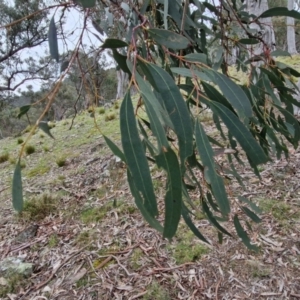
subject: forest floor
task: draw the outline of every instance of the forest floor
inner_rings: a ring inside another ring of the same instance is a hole
[[[249,234],[253,243],[260,247],[258,252],[249,251],[236,235],[232,222],[222,224],[233,236],[224,236],[222,244],[218,242],[218,231],[199,213],[194,221],[198,228],[209,241],[210,245],[200,242],[181,222],[176,236],[170,243],[145,222],[136,207],[127,185],[125,168],[111,153],[88,113],[84,113],[76,118],[70,131],[71,120],[59,121],[51,131],[56,140],[51,139],[39,129],[28,143],[36,149],[34,153],[23,158],[23,187],[26,207],[21,215],[13,211],[11,201],[11,180],[21,143],[26,139],[27,133],[17,138],[9,138],[0,141],[0,154],[9,153],[8,160],[0,164],[0,260],[10,257],[18,257],[33,265],[33,273],[26,277],[15,274],[6,277],[0,276],[0,299],[119,299],[158,299],[300,299],[300,150],[290,149],[290,159],[280,158],[260,167],[261,181],[256,177],[247,165],[238,168],[246,186],[241,188],[234,180],[226,182],[233,211],[240,212],[237,195],[245,195],[263,210],[261,224],[251,224],[253,230]],[[96,113],[97,126],[113,141],[120,140],[117,116],[118,106],[103,115]],[[158,195],[158,200],[162,201],[165,188],[160,170],[155,170],[154,185]],[[209,134],[216,134],[210,117],[203,120]],[[199,197],[194,193],[192,200],[199,203]],[[226,160],[221,154],[217,159]]]

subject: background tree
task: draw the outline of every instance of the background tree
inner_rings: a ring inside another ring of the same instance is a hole
[[[288,17],[287,18],[287,44],[288,52],[291,54],[296,54],[297,52],[296,46],[295,31],[295,23],[294,18]],[[295,9],[294,8],[294,0],[288,0],[288,4],[287,6],[289,10]]]

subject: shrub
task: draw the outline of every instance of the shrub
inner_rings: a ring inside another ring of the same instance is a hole
[[[60,157],[56,159],[56,163],[58,166],[59,167],[63,167],[66,163],[66,158],[64,157]]]
[[[25,147],[25,151],[27,155],[33,154],[35,151],[35,147],[32,145],[28,145]]]
[[[9,160],[9,153],[6,152],[0,155],[0,163],[3,163]]]
[[[105,116],[105,121],[110,121],[116,118],[116,117],[115,113],[110,113]]]

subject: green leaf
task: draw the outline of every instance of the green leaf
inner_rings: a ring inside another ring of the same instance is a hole
[[[182,49],[186,49],[188,47],[190,43],[188,39],[187,38],[172,31],[167,30],[163,29],[149,29],[148,32],[149,34],[154,40],[157,44],[176,50]]]
[[[120,158],[123,162],[127,162],[126,161],[125,157],[123,153],[117,145],[107,137],[104,134],[103,136],[108,146],[113,153],[115,155]]]
[[[207,55],[202,53],[190,53],[192,54],[188,54],[183,57],[186,61],[193,62],[197,62],[202,63],[206,65],[207,65],[208,61],[207,63]]]
[[[183,202],[182,213],[182,215],[185,222],[190,229],[194,234],[196,236],[205,243],[210,244],[208,241],[202,234],[194,224],[190,216],[187,208]]]
[[[206,81],[210,81],[210,78],[203,72],[192,69],[182,68],[173,67],[172,69],[171,67],[171,71],[176,74],[186,77],[190,77],[192,78],[197,77],[202,80]]]
[[[21,212],[23,209],[23,198],[22,179],[21,172],[20,159],[19,159],[14,171],[12,185],[12,200],[14,209],[18,212]]]
[[[202,201],[202,204],[203,210],[207,216],[208,220],[220,231],[229,236],[231,236],[231,234],[218,223],[216,219],[211,212],[208,206],[205,201]]]
[[[65,71],[68,67],[70,62],[69,60],[66,60],[61,63],[60,71],[61,73]]]
[[[75,0],[75,2],[77,2],[84,8],[93,8],[95,6],[96,0]]]
[[[141,90],[141,94],[146,107],[146,111],[150,121],[151,129],[156,137],[158,142],[160,154],[155,157],[157,165],[165,170],[167,174],[167,179],[165,201],[165,216],[163,237],[167,238],[171,238],[175,235],[181,215],[182,195],[182,178],[180,168],[176,154],[170,147],[163,127],[159,118],[159,111],[155,110],[155,104],[153,105],[157,100],[150,88],[142,79],[139,75],[136,75],[137,81]]]
[[[290,10],[286,7],[275,7],[265,11],[259,16],[256,18],[258,19],[272,17],[279,16],[292,17],[290,18],[300,19],[300,14],[299,12],[294,10]]]
[[[20,120],[21,116],[27,113],[31,107],[31,105],[26,105],[24,106],[23,106],[19,108],[19,114],[17,116]]]
[[[128,67],[126,62],[127,58],[127,56],[120,54],[116,49],[112,49],[113,55],[114,58],[118,65],[122,70],[123,71],[126,73],[128,73],[131,77],[131,73]]]
[[[260,223],[261,221],[261,219],[252,211],[247,207],[243,206],[241,207],[245,214],[256,223]]]
[[[167,148],[167,149],[160,154],[160,155],[155,157],[158,167],[162,167],[167,173],[167,183],[166,187],[167,191],[165,197],[165,214],[164,231],[163,236],[167,238],[172,238],[175,234],[180,220],[182,203],[182,182],[180,167],[177,157],[175,153],[171,148]]]
[[[213,82],[219,86],[224,95],[231,104],[237,111],[237,112],[241,119],[248,118],[252,116],[252,110],[251,103],[247,96],[240,86],[235,83],[226,76],[222,74],[212,70],[205,70],[208,75],[209,75]]]
[[[251,163],[255,165],[266,163],[269,159],[261,147],[257,142],[249,131],[245,126],[238,118],[238,117],[231,112],[231,111],[221,104],[211,100],[210,104],[212,109],[218,114],[225,124],[230,132],[237,140],[243,149],[246,153]]]
[[[257,44],[259,43],[259,40],[254,38],[248,38],[250,39],[243,38],[241,39],[237,42],[248,45]]]
[[[136,187],[133,179],[131,174],[129,170],[127,170],[127,176],[130,189],[130,190],[132,194],[135,199],[135,202],[138,208],[147,222],[150,223],[148,224],[157,230],[157,231],[162,233],[163,232],[163,228],[159,222],[151,215],[145,207],[144,202],[141,196]]]
[[[154,88],[159,94],[168,113],[172,123],[174,127],[174,130],[178,137],[179,143],[179,149],[182,166],[184,165],[186,158],[192,155],[193,149],[193,134],[192,123],[189,111],[185,102],[181,94],[172,77],[165,71],[159,67],[153,64],[147,63],[148,64],[140,63],[140,65],[146,77]]]
[[[271,53],[270,55],[274,57],[279,56],[287,56],[291,57],[291,55],[288,51],[280,50],[276,50],[272,52]]]
[[[257,251],[258,249],[258,247],[250,243],[250,240],[246,232],[241,225],[239,219],[237,215],[235,215],[234,218],[234,225],[236,229],[238,235],[242,240],[245,245],[251,250]]]
[[[114,49],[118,48],[127,47],[128,45],[127,43],[121,40],[117,39],[113,39],[107,38],[104,42],[102,46],[101,47],[105,49],[107,48]]]
[[[54,14],[53,17],[51,19],[49,26],[48,37],[50,53],[51,57],[55,59],[58,63],[59,61],[58,43],[57,41],[57,32],[55,23],[54,18]]]
[[[157,205],[155,196],[149,167],[142,143],[140,139],[139,134],[136,123],[134,111],[130,96],[130,92],[128,91],[125,96],[120,109],[120,117],[121,139],[124,153],[128,167],[133,178],[133,180],[138,191],[142,193],[144,201],[143,202],[146,209],[152,217],[158,214]]]
[[[42,121],[40,123],[39,121],[38,127],[48,135],[52,138],[55,139],[53,135],[51,134],[50,130],[52,129],[48,124],[48,122]]]
[[[205,132],[200,123],[198,119],[196,122],[195,133],[196,142],[198,151],[204,167],[205,167],[206,173],[209,178],[210,184],[212,188],[212,191],[216,199],[220,209],[223,215],[227,215],[230,211],[230,206],[223,180],[217,173],[216,170],[215,163],[213,158],[214,154],[211,146]]]

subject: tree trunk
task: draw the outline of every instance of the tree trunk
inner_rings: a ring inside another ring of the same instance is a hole
[[[295,54],[297,53],[295,39],[295,29],[294,27],[295,23],[294,18],[288,17],[287,18],[286,22],[287,26],[287,42],[288,52],[291,54]],[[294,8],[294,0],[288,0],[288,9],[291,10]]]
[[[129,75],[121,70],[118,70],[117,73],[118,84],[117,88],[117,92],[116,99],[123,98],[125,94],[127,86],[128,76]]]
[[[255,23],[251,23],[250,28],[256,30],[256,35],[261,37],[264,41],[264,43],[260,43],[249,49],[253,55],[260,55],[264,53],[268,50],[270,51],[274,51],[276,47],[275,40],[275,36],[272,23],[272,19],[270,17],[268,18],[260,19],[260,24]],[[247,0],[247,8],[249,13],[258,16],[268,9],[268,4],[267,0],[260,0],[262,1],[254,0]]]

